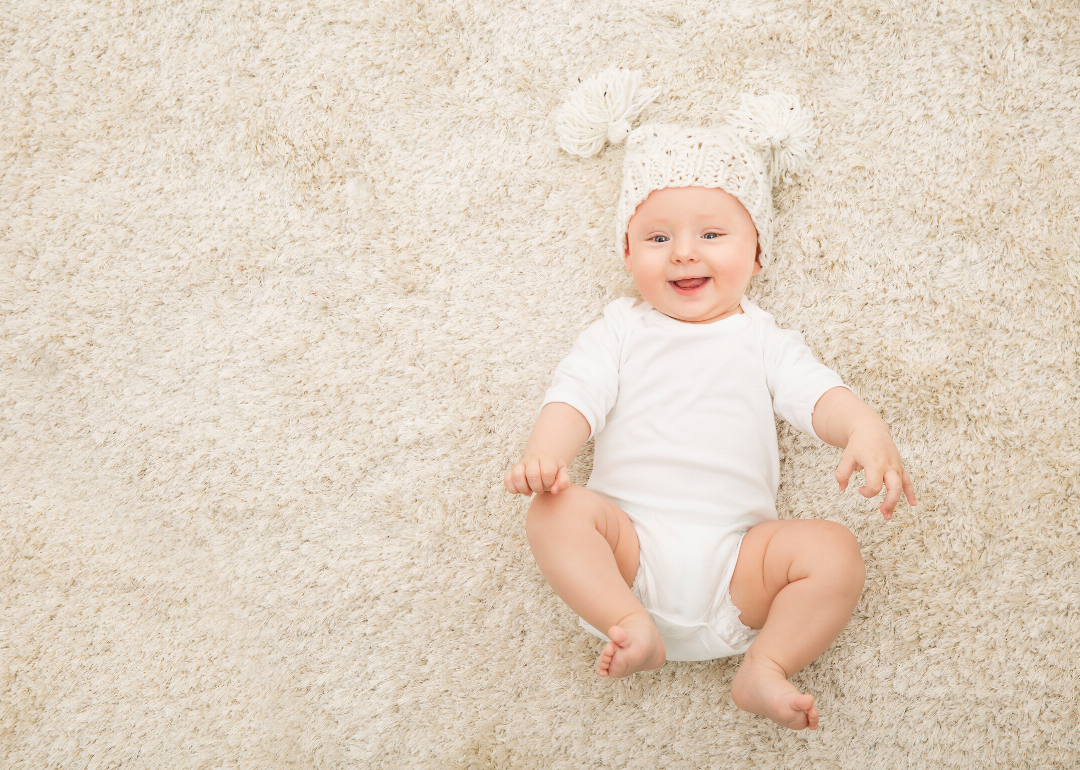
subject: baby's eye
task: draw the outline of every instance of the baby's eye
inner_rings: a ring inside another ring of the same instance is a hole
[[[667,236],[662,235],[658,235],[648,239],[654,242],[659,243],[667,242],[668,239]]]
[[[710,239],[717,238],[721,235],[718,233],[714,233],[710,232],[703,235],[703,238]]]

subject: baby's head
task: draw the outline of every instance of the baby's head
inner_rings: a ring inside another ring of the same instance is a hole
[[[657,93],[641,87],[640,73],[612,68],[582,83],[565,104],[556,122],[562,148],[583,157],[595,154],[608,142],[626,141],[622,184],[615,216],[615,249],[631,271],[643,297],[658,309],[681,320],[703,322],[724,316],[704,307],[713,301],[725,306],[723,312],[738,312],[738,303],[751,276],[767,266],[772,250],[774,215],[771,190],[776,183],[807,168],[817,139],[812,119],[796,97],[780,94],[754,97],[746,95],[725,126],[688,128],[667,124],[650,124],[631,130],[631,123]],[[701,284],[676,285],[675,279],[709,277]],[[665,279],[656,271],[660,252],[666,255]],[[718,283],[723,275],[735,282],[720,292]],[[733,307],[728,307],[728,295],[738,291]],[[717,271],[714,275],[700,268],[712,263]],[[682,238],[664,231],[679,226]],[[666,296],[669,308],[655,302]],[[647,276],[644,270],[646,262],[654,266]],[[695,240],[684,240],[696,231]]]
[[[663,188],[652,191],[631,216],[625,237],[624,260],[642,297],[656,309],[674,319],[690,323],[711,323],[740,312],[740,301],[752,276],[761,270],[758,231],[749,213],[736,197],[720,188],[688,186]]]

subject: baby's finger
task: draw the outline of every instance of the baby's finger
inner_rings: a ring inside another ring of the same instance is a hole
[[[540,463],[541,471],[541,477],[543,485],[543,491],[550,490],[555,481],[556,476],[558,472],[559,466],[557,462],[551,458],[543,458]]]
[[[885,499],[879,510],[887,520],[891,518],[901,494],[901,482],[899,474],[895,470],[891,469],[886,472],[884,480],[886,488],[886,494]]]
[[[903,488],[909,505],[914,506],[918,504],[915,498],[913,484],[909,475],[906,470],[903,473]]]
[[[526,467],[525,476],[528,484],[528,488],[533,492],[541,494],[544,490],[544,484],[542,476],[541,465],[539,459],[529,459]]]
[[[877,467],[872,466],[865,468],[864,483],[859,492],[865,497],[870,498],[874,497],[880,493],[883,483],[883,478],[881,473]]]
[[[556,494],[560,491],[566,489],[570,484],[567,470],[565,466],[560,466],[551,489],[551,494]]]
[[[845,449],[836,471],[835,477],[838,482],[841,492],[846,489],[852,475],[856,469],[856,461],[853,453]]]
[[[518,494],[531,495],[531,491],[525,478],[525,464],[518,461],[508,473],[504,482],[511,493]]]

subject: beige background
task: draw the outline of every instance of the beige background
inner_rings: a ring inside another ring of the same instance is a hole
[[[20,0],[0,7],[0,766],[15,768],[209,767],[506,768],[1067,768],[1080,764],[1078,685],[1080,385],[1080,13],[1075,2],[542,2],[133,2]],[[793,91],[815,110],[822,132],[818,165],[782,194],[775,261],[750,287],[751,298],[793,329],[891,424],[921,502],[883,523],[873,502],[835,490],[837,451],[781,425],[781,517],[829,517],[857,533],[869,570],[864,598],[839,642],[796,680],[820,699],[824,729],[796,735],[733,708],[728,690],[738,659],[666,666],[628,681],[599,681],[592,672],[598,647],[540,578],[523,537],[524,502],[504,493],[500,476],[519,455],[554,366],[607,302],[634,289],[608,247],[622,149],[582,161],[558,150],[553,115],[574,84],[614,63],[635,68],[663,92],[642,120],[718,123],[744,92]]]

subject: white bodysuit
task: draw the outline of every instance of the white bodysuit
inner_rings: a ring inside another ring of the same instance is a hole
[[[632,519],[640,544],[640,567],[631,591],[651,614],[664,641],[668,660],[703,660],[744,653],[757,633],[742,624],[727,592],[744,533],[756,523],[777,519],[775,501],[779,480],[779,458],[774,413],[815,438],[811,415],[818,399],[829,389],[844,385],[838,375],[817,361],[798,332],[779,329],[772,316],[743,297],[741,313],[710,324],[689,324],[672,319],[641,300],[623,297],[607,305],[603,316],[583,332],[556,371],[543,403],[562,402],[573,406],[588,420],[595,441],[594,468],[586,487],[617,504]],[[603,639],[607,637],[581,619],[581,625]]]

